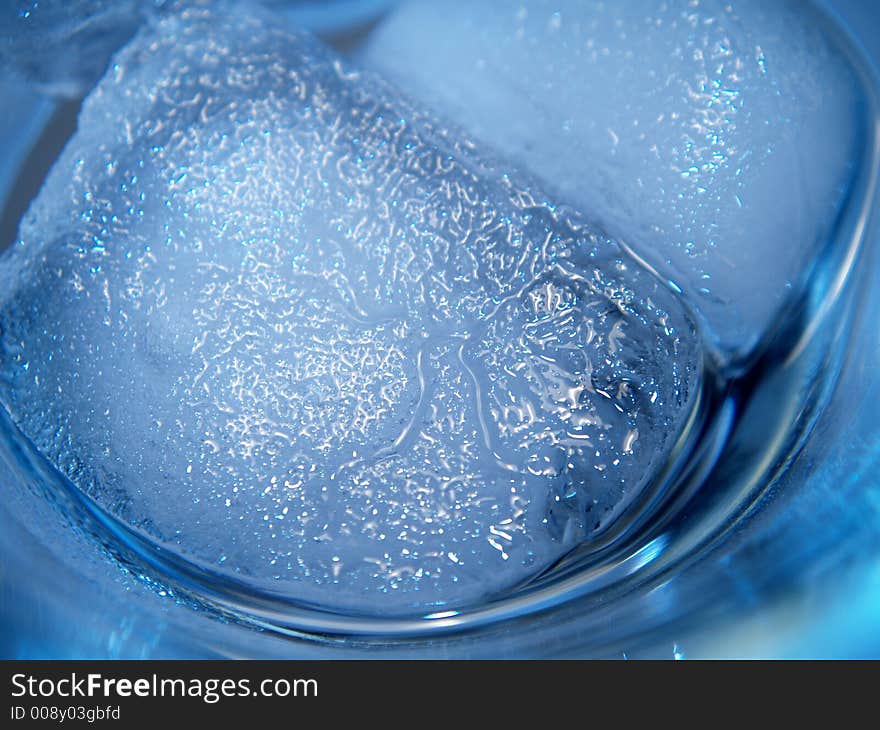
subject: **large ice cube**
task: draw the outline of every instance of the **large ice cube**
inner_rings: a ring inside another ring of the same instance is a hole
[[[540,175],[564,200],[588,212],[680,286],[703,315],[725,349],[747,350],[766,328],[811,259],[829,241],[860,151],[860,90],[851,70],[809,6],[801,2],[674,0],[667,1],[529,0],[506,4],[485,0],[414,1],[401,3],[368,40],[359,58],[496,148]]]
[[[513,170],[483,157],[467,139],[441,126],[379,79],[356,71],[310,37],[230,8],[172,15],[139,32],[84,103],[78,129],[24,220],[19,243],[0,261],[0,399],[20,428],[60,470],[104,508],[185,556],[320,604],[383,612],[477,600],[529,577],[579,542],[598,536],[624,511],[665,461],[694,403],[700,354],[691,322],[665,286],[627,257],[618,245],[564,207],[557,207]]]

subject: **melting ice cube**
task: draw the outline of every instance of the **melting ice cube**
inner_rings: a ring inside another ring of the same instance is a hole
[[[644,0],[533,0],[501,5],[489,0],[415,1],[401,4],[370,37],[359,58],[505,154],[538,174],[563,200],[586,211],[677,283],[705,318],[724,350],[746,351],[765,330],[810,261],[833,238],[835,221],[860,155],[860,87],[849,64],[813,10],[803,2]]]
[[[620,516],[666,460],[694,402],[700,356],[691,320],[661,283],[627,257],[617,244],[564,207],[557,207],[517,171],[481,155],[467,138],[443,126],[376,77],[358,72],[310,37],[230,8],[193,9],[158,20],[134,37],[84,104],[78,128],[22,224],[20,241],[0,262],[0,399],[20,428],[56,466],[104,508],[183,556],[316,603],[382,613],[477,601],[532,576],[578,543],[598,535]]]

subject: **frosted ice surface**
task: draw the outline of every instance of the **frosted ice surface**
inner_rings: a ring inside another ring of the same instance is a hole
[[[747,349],[764,330],[806,265],[833,234],[833,225],[860,151],[860,91],[851,70],[805,3],[695,0],[600,2],[593,0],[527,0],[506,4],[483,0],[402,3],[370,37],[358,58],[507,156],[538,174],[561,199],[587,212],[683,288],[725,349]]]
[[[22,224],[20,240],[0,262],[0,399],[26,436],[70,479],[106,509],[193,560],[319,604],[381,612],[475,601],[518,583],[608,527],[658,471],[693,406],[700,357],[692,323],[666,288],[622,253],[618,245],[564,207],[556,207],[516,171],[485,158],[458,132],[448,130],[379,79],[356,71],[310,37],[246,14],[200,10],[166,17],[138,33],[84,103],[77,130]]]

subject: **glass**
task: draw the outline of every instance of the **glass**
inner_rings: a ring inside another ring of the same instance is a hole
[[[871,617],[876,604],[877,494],[871,468],[876,465],[878,422],[871,406],[878,394],[878,333],[872,315],[878,305],[875,209],[878,157],[876,81],[850,40],[824,16],[818,17],[858,77],[863,125],[853,179],[831,235],[753,348],[706,371],[699,401],[665,470],[656,476],[625,529],[572,551],[540,576],[494,602],[390,620],[308,609],[273,595],[220,584],[215,576],[180,562],[89,501],[25,440],[4,413],[0,449],[4,472],[0,517],[4,569],[0,589],[5,656],[344,656],[379,650],[390,656],[683,656],[876,652]],[[7,147],[7,220],[17,220],[29,194],[52,160],[34,160],[34,151],[58,149],[57,137],[69,134],[76,104],[48,101],[12,80],[9,89],[23,98],[15,124],[28,131]],[[847,627],[833,618],[847,604]]]

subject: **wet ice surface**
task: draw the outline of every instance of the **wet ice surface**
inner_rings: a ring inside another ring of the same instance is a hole
[[[691,322],[665,287],[623,255],[618,246],[568,209],[555,206],[513,170],[483,158],[465,137],[442,126],[375,77],[359,74],[311,38],[236,12],[198,10],[166,18],[140,33],[85,102],[76,132],[21,226],[21,240],[0,262],[0,399],[23,432],[62,472],[106,509],[189,558],[319,604],[382,613],[476,601],[519,582],[607,528],[666,460],[694,400],[699,352]]]
[[[538,174],[563,200],[585,210],[679,285],[702,314],[724,349],[746,350],[773,321],[773,315],[811,259],[833,234],[834,221],[852,174],[850,162],[859,159],[859,92],[851,71],[805,3],[695,0],[604,2],[593,0],[525,0],[504,5],[485,0],[439,2],[403,2],[371,36],[358,58],[510,158]]]

